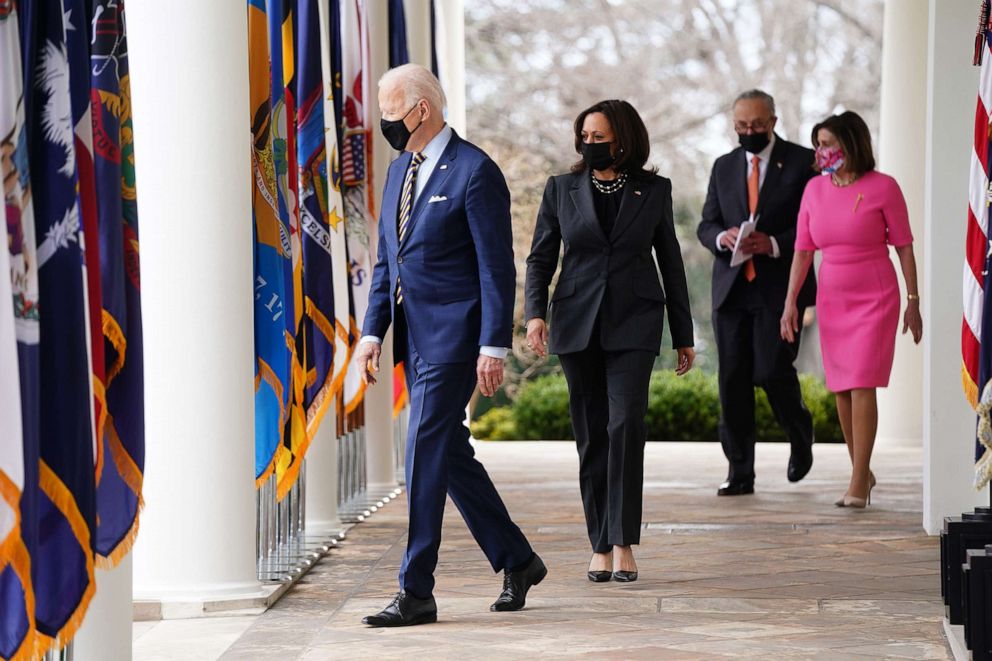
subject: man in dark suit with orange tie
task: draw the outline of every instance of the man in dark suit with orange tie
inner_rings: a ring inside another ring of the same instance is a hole
[[[794,246],[800,202],[807,182],[814,176],[814,151],[783,140],[774,133],[776,119],[774,98],[758,89],[742,93],[733,105],[734,126],[741,146],[715,161],[697,234],[703,245],[715,254],[712,285],[712,314],[719,360],[720,440],[729,463],[728,479],[718,488],[718,496],[753,494],[755,431],[754,385],[764,388],[777,421],[785,431],[792,448],[786,477],[793,482],[801,480],[812,467],[813,420],[803,401],[794,364],[800,341],[790,344],[780,339],[779,322],[784,306]],[[755,231],[742,240],[737,250],[749,258],[741,264],[730,265],[742,222],[751,217],[757,219]],[[800,313],[815,301],[815,281],[811,271],[798,296]]]
[[[463,420],[465,408],[477,384],[483,394],[491,397],[502,383],[505,358],[511,344],[516,283],[511,234],[510,195],[500,169],[482,150],[463,140],[443,121],[444,94],[437,79],[423,66],[407,64],[388,71],[378,85],[382,132],[392,147],[403,153],[390,164],[384,188],[377,254],[362,339],[355,357],[368,383],[375,383],[381,341],[392,322],[398,359],[404,361],[410,393],[410,415],[406,462],[409,532],[399,577],[400,591],[384,610],[362,620],[370,626],[406,626],[437,621],[437,609],[432,595],[446,496],[450,496],[495,571],[504,571],[503,590],[490,610],[511,611],[523,608],[528,590],[546,577],[547,569],[509,515],[483,465],[475,458]]]

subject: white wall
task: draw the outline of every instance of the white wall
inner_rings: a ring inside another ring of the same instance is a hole
[[[929,0],[928,71],[925,208],[925,278],[923,290],[924,344],[924,526],[931,535],[940,531],[943,517],[962,513],[988,501],[987,491],[981,495],[972,488],[975,435],[975,416],[965,400],[960,384],[962,297],[962,277],[968,197],[969,168],[979,69],[971,66],[972,45],[978,16],[978,4],[967,0]]]

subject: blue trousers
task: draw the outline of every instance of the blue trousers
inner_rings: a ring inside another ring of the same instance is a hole
[[[533,552],[525,536],[513,522],[484,467],[474,456],[474,451],[469,442],[469,432],[464,423],[465,409],[476,385],[476,363],[430,364],[424,361],[407,333],[405,367],[411,407],[405,465],[409,513],[409,530],[407,546],[399,576],[400,587],[418,598],[431,597],[435,583],[433,574],[437,563],[446,495],[450,496],[495,572],[521,567],[531,560]]]

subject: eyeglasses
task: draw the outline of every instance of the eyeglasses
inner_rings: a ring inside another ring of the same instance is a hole
[[[749,131],[757,133],[764,132],[771,126],[773,120],[756,120],[756,121],[749,123],[738,121],[734,121],[734,128],[737,133],[745,133]]]

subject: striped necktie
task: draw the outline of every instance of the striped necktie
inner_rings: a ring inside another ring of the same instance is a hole
[[[398,217],[398,243],[401,248],[406,238],[412,213],[412,207],[418,169],[426,157],[422,152],[415,152],[413,156],[405,177],[402,191]],[[397,304],[402,304],[403,296],[399,276],[397,276],[396,299]]]

